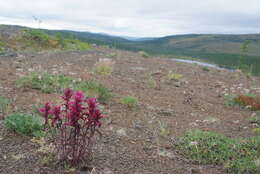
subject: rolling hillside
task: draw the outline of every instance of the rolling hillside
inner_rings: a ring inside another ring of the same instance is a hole
[[[128,39],[121,37],[108,35],[104,34],[85,32],[80,32],[65,30],[41,30],[47,33],[53,35],[62,34],[63,37],[68,38],[75,38],[87,42],[100,45],[108,45],[111,47],[133,51],[138,51],[142,50],[148,52],[149,54],[162,55],[166,55],[167,57],[182,56],[186,56],[201,59],[204,61],[212,62],[225,67],[237,68],[240,63],[244,64],[251,67],[252,73],[260,76],[260,34],[238,35],[230,35],[208,34],[199,34],[177,35],[169,36],[158,38],[151,38],[145,39],[145,38]],[[26,27],[1,25],[0,28],[1,32],[4,28],[12,31],[24,29]],[[250,44],[248,46],[248,52],[241,53],[241,47],[246,41],[250,41]]]

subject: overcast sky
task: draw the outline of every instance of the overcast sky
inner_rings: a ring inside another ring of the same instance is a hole
[[[234,34],[247,33],[260,33],[260,0],[0,0],[0,24],[13,24],[52,29],[68,29],[82,31],[100,32],[116,35],[146,37],[193,33],[230,33]],[[41,20],[41,23],[34,19],[33,16]]]

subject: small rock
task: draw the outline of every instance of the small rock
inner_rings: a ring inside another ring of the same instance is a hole
[[[231,121],[235,124],[237,124],[241,121],[237,120]]]
[[[190,126],[198,126],[198,124],[194,122],[193,122],[188,125]]]
[[[176,115],[175,111],[171,109],[166,109],[168,110],[162,110],[158,111],[158,114],[162,116],[175,116]]]
[[[126,130],[124,128],[120,128],[122,129],[119,129],[116,131],[117,135],[122,136],[127,136]]]
[[[135,70],[143,71],[147,69],[143,67],[133,67],[130,69]]]
[[[202,121],[205,123],[212,123],[220,121],[219,120],[219,119],[211,117],[208,118]]]
[[[245,94],[246,93],[250,93],[250,90],[248,89],[244,89]]]
[[[175,157],[175,155],[171,152],[167,151],[163,149],[158,151],[158,155],[163,157],[167,157],[171,159],[174,159]]]
[[[201,169],[196,168],[192,168],[191,170],[191,174],[201,174]]]
[[[174,85],[176,87],[181,87],[181,82],[180,81],[174,82],[173,86]]]
[[[19,160],[25,157],[24,156],[23,154],[18,154],[16,155],[12,155],[12,156],[15,160]]]

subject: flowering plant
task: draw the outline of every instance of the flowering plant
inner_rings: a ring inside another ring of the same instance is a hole
[[[62,98],[65,102],[61,105],[53,105],[47,102],[44,107],[39,110],[45,120],[45,124],[46,128],[50,128],[54,130],[55,134],[55,144],[60,160],[67,161],[74,165],[75,165],[85,160],[91,156],[94,134],[95,136],[95,131],[101,135],[98,129],[101,125],[100,119],[104,117],[98,107],[98,104],[96,98],[86,98],[82,91],[74,91],[71,88],[65,89],[64,94]]]

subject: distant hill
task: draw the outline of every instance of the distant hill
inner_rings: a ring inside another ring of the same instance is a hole
[[[157,38],[142,38],[122,37],[105,34],[101,33],[81,32],[66,30],[42,30],[45,32],[52,35],[57,35],[59,32],[64,37],[71,38],[75,38],[83,41],[100,45],[108,45],[112,47],[134,51],[139,51],[141,50],[149,53],[150,54],[161,55],[165,55],[169,57],[180,56],[187,56],[195,58],[203,59],[204,61],[208,61],[213,62],[222,66],[237,67],[241,60],[241,45],[247,41],[251,41],[250,42],[247,53],[243,53],[245,58],[241,62],[250,66],[252,65],[252,70],[254,74],[260,75],[260,34],[231,35],[229,34],[198,34],[176,35]],[[16,28],[20,29],[23,27],[17,26],[12,26],[0,25],[0,32],[2,27],[8,27],[13,30]]]

